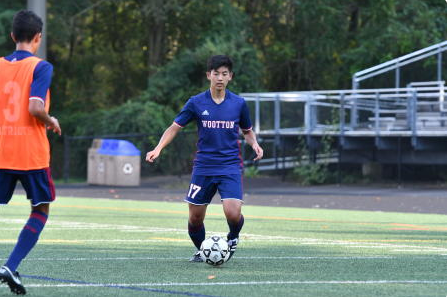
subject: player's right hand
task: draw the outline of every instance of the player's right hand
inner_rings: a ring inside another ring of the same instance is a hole
[[[146,161],[151,162],[149,163],[153,163],[155,159],[159,156],[160,152],[158,150],[154,150],[149,152],[148,152],[146,156]]]
[[[47,129],[50,130],[51,130],[59,135],[61,135],[61,130],[60,125],[58,121],[55,117],[51,117],[52,123],[49,125],[47,125]]]

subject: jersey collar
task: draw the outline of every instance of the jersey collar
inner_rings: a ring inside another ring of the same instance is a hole
[[[4,58],[9,61],[19,61],[24,59],[30,57],[34,56],[31,52],[22,50],[16,50],[10,55]]]
[[[214,101],[211,95],[211,92],[209,88],[206,92],[206,95],[210,101],[216,105],[220,106],[221,105],[229,99],[229,92],[226,88],[225,91],[225,99],[220,103],[219,104]]]

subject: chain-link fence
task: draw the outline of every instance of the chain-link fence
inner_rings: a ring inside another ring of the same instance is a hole
[[[145,134],[125,134],[105,135],[83,136],[69,136],[65,135],[62,139],[51,138],[52,147],[52,168],[54,179],[62,179],[66,182],[74,180],[86,180],[87,172],[88,149],[91,147],[94,139],[116,139],[127,140],[133,143],[141,152],[141,176],[166,175],[179,175],[188,174],[191,172],[197,148],[197,131],[181,131],[175,138],[163,151],[157,160],[153,163],[149,163],[145,161],[145,154],[156,146],[162,134],[161,133]],[[250,147],[246,145],[242,137],[241,142],[241,158],[249,165],[254,165],[250,161],[256,156]],[[265,149],[267,156],[273,156],[273,152],[269,141],[263,143],[262,139],[259,140]]]
[[[171,174],[169,175],[180,175],[185,174],[191,171],[197,139],[197,134],[193,131],[188,131],[184,132],[180,132],[170,145],[165,148],[160,156],[153,165],[144,161],[146,153],[154,148],[158,142],[162,134],[161,133],[145,134],[126,134],[106,135],[84,136],[64,136],[63,143],[53,143],[52,162],[53,174],[56,179],[63,178],[66,182],[73,179],[78,180],[85,180],[87,173],[87,160],[88,150],[91,146],[94,139],[116,139],[127,140],[133,143],[141,152],[141,174],[142,176]]]

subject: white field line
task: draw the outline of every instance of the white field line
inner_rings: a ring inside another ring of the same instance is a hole
[[[55,230],[101,230],[124,231],[129,232],[133,231],[138,232],[179,232],[183,233],[186,231],[184,229],[172,228],[144,227],[146,226],[126,225],[112,224],[92,223],[79,222],[67,221],[57,221],[49,220],[45,228],[46,231]],[[22,226],[27,221],[20,219],[0,219],[0,223],[18,224]],[[7,228],[1,228],[0,230],[4,230]],[[21,230],[20,226],[19,228],[15,230]],[[13,229],[12,227],[7,229]]]
[[[281,242],[294,243],[298,245],[333,246],[340,246],[348,248],[382,249],[387,249],[392,251],[397,250],[410,250],[424,252],[430,252],[443,253],[447,252],[447,248],[427,246],[414,246],[412,245],[379,243],[375,242],[367,243],[362,243],[351,241],[310,239],[306,238],[295,238],[287,240],[287,241],[280,238],[276,240],[270,240],[262,238],[262,235],[258,235],[260,238],[250,238],[250,235],[246,235],[242,236],[243,242],[257,242],[259,241],[264,242],[268,241],[273,242]],[[184,242],[189,242],[189,239],[172,239],[168,238],[164,239],[98,239],[75,239],[73,238],[69,240],[61,240],[41,239],[40,243],[84,244],[93,243],[158,243],[171,241]],[[0,244],[8,244],[15,243],[17,239],[0,239]]]
[[[242,241],[251,242],[259,241],[266,242],[285,242],[295,244],[325,246],[323,245],[340,246],[351,248],[383,249],[400,250],[419,250],[423,252],[447,253],[447,248],[427,246],[421,246],[373,242],[363,242],[343,240],[318,239],[312,238],[297,238],[285,236],[275,236],[252,234],[248,234],[244,233],[241,237]],[[125,232],[171,233],[172,234],[183,234],[187,231],[185,229],[171,228],[147,227],[143,226],[110,224],[90,223],[66,221],[60,221],[56,220],[50,222],[45,229],[47,232],[54,228],[61,230],[109,230]],[[60,241],[69,243],[70,241],[80,243],[107,243],[120,242],[125,243],[164,242],[167,240],[159,239],[112,239],[114,240],[102,239],[95,240],[87,239],[75,239],[73,238],[69,241]],[[25,224],[25,219],[0,219],[0,223],[10,223]],[[15,243],[15,240],[0,240],[0,243]],[[215,234],[224,235],[219,232],[208,231],[208,234]]]
[[[305,245],[321,245],[344,246],[354,248],[371,248],[375,249],[379,248],[384,249],[413,249],[422,250],[425,252],[431,251],[434,252],[446,252],[447,248],[436,247],[428,246],[419,246],[400,244],[396,244],[373,242],[361,242],[341,240],[331,240],[319,239],[305,238],[301,238],[300,244]]]
[[[70,243],[76,244],[99,243],[165,243],[169,240],[161,239],[78,239],[62,240],[54,239],[56,240],[46,239],[40,239],[39,242],[43,244],[44,243],[53,243],[72,244]],[[5,243],[15,243],[18,241],[15,239],[8,239],[4,240],[0,239],[0,244]],[[178,239],[177,242],[189,242],[189,239]]]
[[[57,287],[107,287],[160,287],[183,286],[225,286],[232,285],[236,286],[247,285],[251,286],[256,285],[323,285],[327,284],[334,285],[332,284],[345,285],[370,285],[393,284],[447,284],[447,280],[367,280],[363,281],[355,280],[329,280],[325,281],[259,281],[237,282],[223,282],[189,283],[170,283],[172,282],[164,283],[120,283],[86,284],[68,283],[46,284],[27,284],[26,288]]]
[[[416,253],[425,252],[427,251],[422,248],[418,249],[394,249],[391,251],[395,252],[399,252],[400,253],[404,252],[413,253],[418,252]],[[442,254],[440,254],[440,256],[445,256]]]
[[[67,231],[74,230],[106,230],[126,232],[160,233],[183,234],[188,231],[186,229],[172,228],[149,227],[130,225],[107,224],[95,223],[88,223],[65,221],[49,221],[45,228],[45,233],[54,230],[60,231],[61,230]],[[249,234],[244,234],[244,240],[248,239],[252,240],[267,241],[288,241],[296,239],[292,237]],[[27,221],[19,219],[0,219],[0,223],[13,223],[23,225]],[[19,227],[15,228],[0,228],[0,230],[13,230],[20,231],[23,227]],[[209,234],[218,234],[222,236],[226,235],[226,233],[212,231],[208,231]],[[88,240],[79,239],[79,241],[88,242]]]
[[[249,257],[245,257],[237,257],[237,259],[250,260],[316,260],[320,260],[324,259],[333,260],[363,260],[392,259],[396,259],[399,257],[387,256],[332,256],[334,257],[326,256],[320,256],[322,257],[314,256],[297,256],[285,257],[281,256]],[[183,257],[163,257],[165,258],[157,257],[94,257],[90,258],[86,257],[70,258],[55,258],[43,257],[41,258],[25,258],[24,262],[25,261],[118,261],[122,260],[125,261],[158,260],[164,260],[169,261],[176,260],[184,260],[189,258]],[[420,257],[424,259],[429,258],[431,259],[433,257]],[[8,259],[4,259],[0,258],[0,261],[4,261]]]
[[[117,231],[130,232],[141,233],[154,232],[152,233],[159,232],[170,232],[172,233],[179,232],[183,233],[187,230],[181,230],[181,231],[173,229],[173,230],[164,229],[160,228],[160,230],[153,228],[130,229],[118,228],[110,229],[112,228],[103,228],[81,227],[73,227],[69,228],[65,227],[56,227],[46,226],[45,229],[46,232],[54,231],[58,231],[85,230],[106,230]],[[23,229],[23,227],[14,227],[10,228],[0,228],[0,231],[19,231]]]
[[[44,231],[47,232],[54,230],[60,231],[61,230],[67,231],[72,230],[104,230],[119,231],[129,233],[135,232],[148,233],[160,233],[183,234],[188,231],[186,229],[172,228],[150,227],[131,225],[105,224],[99,223],[89,223],[65,221],[48,221]],[[244,241],[246,236],[252,240],[273,241],[288,241],[296,239],[292,237],[249,234],[244,234]],[[18,219],[0,219],[0,223],[10,223],[19,224],[22,226],[15,228],[0,228],[0,230],[12,230],[19,231],[23,229],[22,225],[25,224],[26,220]],[[213,234],[226,235],[226,233],[212,231],[208,231],[209,234]]]

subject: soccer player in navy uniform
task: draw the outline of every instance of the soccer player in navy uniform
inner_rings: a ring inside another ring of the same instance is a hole
[[[244,217],[241,212],[243,200],[242,179],[242,171],[243,163],[241,158],[238,137],[241,129],[247,144],[251,146],[256,154],[255,161],[262,158],[263,152],[256,139],[249,116],[249,111],[244,99],[226,89],[233,76],[231,59],[224,55],[215,55],[208,60],[206,76],[210,83],[210,89],[189,99],[170,127],[165,131],[156,147],[146,155],[146,160],[151,163],[159,156],[161,152],[175,137],[179,131],[191,121],[196,121],[199,136],[191,181],[185,200],[189,205],[188,234],[198,251],[205,236],[205,229],[204,222],[207,206],[211,201],[216,192],[219,191],[228,225],[229,231],[227,238],[230,249],[230,257],[232,256],[239,241],[239,235],[244,223]],[[193,262],[203,262],[197,250],[189,261]]]
[[[46,223],[49,213],[49,204],[55,200],[55,191],[50,169],[50,146],[47,138],[46,129],[50,129],[60,135],[61,130],[57,119],[48,115],[50,100],[49,90],[53,69],[51,64],[34,56],[38,49],[41,41],[43,22],[37,15],[30,11],[21,10],[14,16],[11,36],[16,44],[16,50],[10,55],[0,59],[0,204],[6,204],[10,201],[17,182],[21,182],[31,203],[31,213],[24,227],[12,252],[4,265],[0,269],[0,282],[6,282],[14,294],[26,294],[25,289],[16,270],[21,262],[35,245]]]

